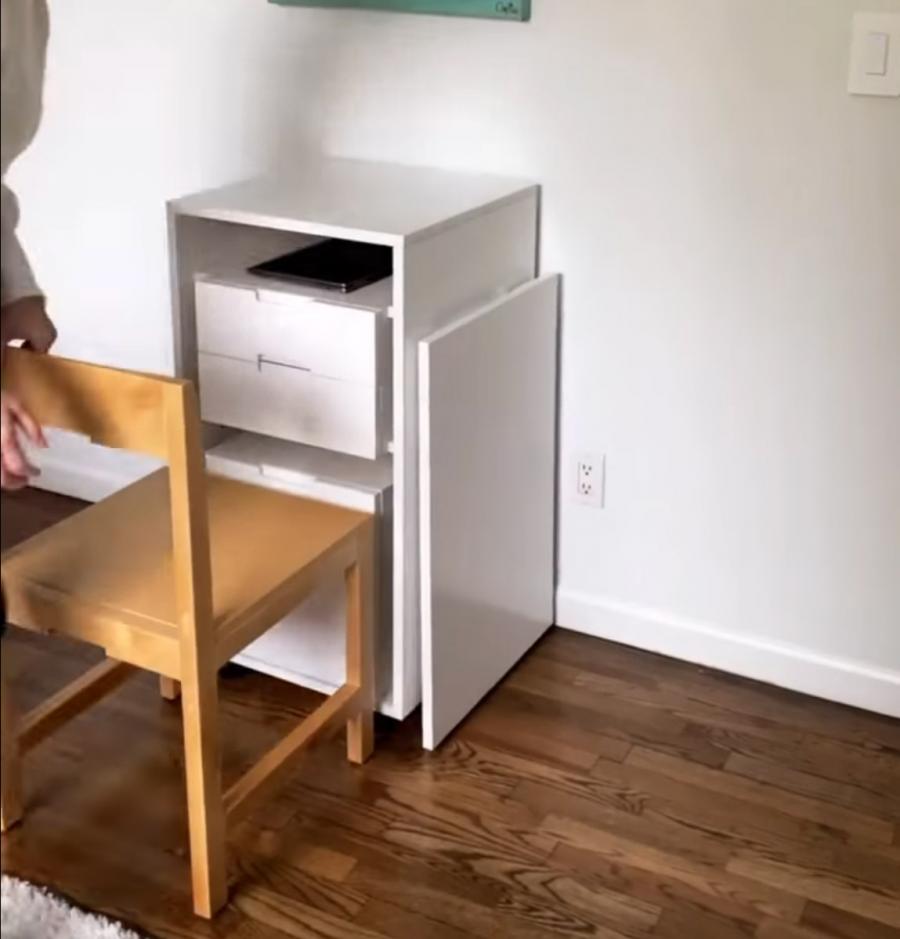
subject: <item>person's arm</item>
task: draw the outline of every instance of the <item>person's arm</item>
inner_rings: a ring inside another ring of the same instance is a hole
[[[17,199],[4,182],[0,191],[0,224],[2,239],[0,258],[0,337],[0,355],[11,342],[21,341],[34,351],[47,352],[55,342],[56,331],[46,312],[45,299],[36,281],[30,264],[18,238],[16,230],[19,218]]]
[[[0,168],[0,332],[0,361],[10,343],[21,342],[38,352],[47,352],[56,338],[56,332],[46,313],[45,301],[16,232],[19,216],[17,200],[6,184],[6,174],[10,165],[28,146],[37,130],[40,119],[49,24],[46,0],[1,0],[0,5],[0,58],[2,62],[2,98],[3,102],[2,141],[2,164]],[[28,463],[23,445],[26,439],[39,446],[43,444],[43,434],[21,403],[5,391],[0,394],[0,416],[2,420],[0,439],[0,481],[2,488],[18,488],[36,472]]]
[[[44,298],[40,291],[25,253],[17,237],[18,207],[14,194],[2,184],[2,213],[0,231],[2,246],[0,257],[0,359],[5,358],[5,350],[12,342],[21,341],[36,351],[47,352],[56,339],[56,331],[46,312]],[[38,472],[28,461],[23,445],[23,438],[38,446],[46,446],[42,431],[16,398],[0,390],[0,486],[4,489],[19,489]]]
[[[31,266],[18,238],[16,230],[19,216],[17,200],[6,184],[2,182],[0,190],[1,203],[0,224],[2,228],[2,252],[0,256],[0,355],[12,342],[22,342],[29,348],[42,353],[49,351],[56,339],[56,330],[46,312],[45,298],[37,284]]]
[[[42,295],[27,257],[18,238],[17,229],[19,218],[19,211],[16,197],[4,182],[0,188],[0,234],[2,238],[0,245],[0,310],[4,310],[11,304],[24,298]]]

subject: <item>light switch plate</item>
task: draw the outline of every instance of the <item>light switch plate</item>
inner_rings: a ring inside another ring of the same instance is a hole
[[[856,13],[854,17],[848,88],[850,94],[884,96],[900,96],[900,14]]]
[[[866,75],[877,76],[883,76],[887,74],[888,55],[890,35],[883,32],[869,32],[865,38],[864,70]]]

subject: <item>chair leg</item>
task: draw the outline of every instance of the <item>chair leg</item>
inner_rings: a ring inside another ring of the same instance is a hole
[[[357,715],[349,720],[347,726],[347,752],[349,761],[356,764],[365,763],[372,755],[374,748],[374,687],[375,677],[373,643],[374,585],[372,534],[371,525],[359,537],[357,562],[346,571],[347,615],[346,632],[347,652],[347,682],[365,690],[364,705]]]
[[[348,721],[347,728],[348,761],[361,766],[371,757],[374,751],[374,715],[373,710],[369,708]]]
[[[0,735],[0,751],[3,755],[0,759],[0,831],[5,833],[22,820],[24,808],[22,777],[21,752],[19,740],[19,729],[14,700],[11,692],[9,660],[10,656],[8,643],[4,642],[4,647],[0,661]]]
[[[178,700],[181,694],[181,689],[180,682],[174,679],[161,675],[159,680],[160,694],[162,698],[168,701],[173,702]]]
[[[192,876],[195,914],[211,919],[227,902],[226,824],[222,791],[219,740],[217,675],[214,669],[198,675],[183,676],[181,684]]]

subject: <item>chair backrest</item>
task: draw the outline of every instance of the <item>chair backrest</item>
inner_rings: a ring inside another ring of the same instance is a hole
[[[99,445],[149,454],[168,462],[174,572],[179,624],[189,633],[197,633],[200,640],[211,636],[212,603],[208,520],[200,421],[193,387],[188,381],[121,370],[50,356],[37,355],[18,349],[9,349],[3,369],[3,388],[14,394],[42,426],[67,430],[86,436]]]

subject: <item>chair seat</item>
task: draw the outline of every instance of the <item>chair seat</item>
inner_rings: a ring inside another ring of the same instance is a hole
[[[172,560],[168,470],[163,469],[75,515],[11,550],[3,559],[3,578],[8,597],[10,621],[26,628],[38,628],[28,621],[32,595],[40,595],[45,605],[56,598],[60,606],[74,605],[87,612],[80,619],[89,619],[91,611],[108,619],[119,617],[130,626],[178,634]],[[214,622],[219,633],[253,607],[257,614],[266,597],[273,596],[302,571],[357,530],[369,518],[364,514],[208,474],[207,485],[213,592]],[[91,641],[91,636],[74,627],[51,629]]]

